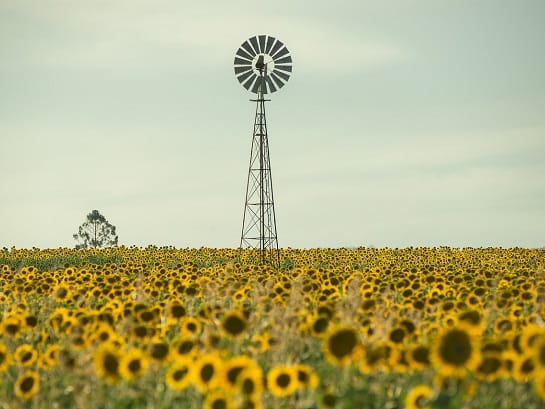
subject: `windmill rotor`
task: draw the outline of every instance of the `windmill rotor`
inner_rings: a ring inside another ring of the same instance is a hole
[[[272,93],[283,87],[289,79],[292,71],[292,59],[289,51],[285,45],[279,40],[272,36],[266,35],[259,35],[250,38],[241,44],[235,55],[234,62],[234,72],[239,82],[248,90],[254,93],[262,92],[263,94]]]

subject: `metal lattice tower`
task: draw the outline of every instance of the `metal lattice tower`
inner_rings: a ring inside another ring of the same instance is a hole
[[[265,103],[270,100],[264,98],[265,94],[279,89],[287,82],[292,69],[291,65],[292,61],[289,52],[282,42],[270,36],[260,35],[251,38],[242,44],[235,56],[235,74],[245,88],[257,94],[257,98],[250,101],[256,102],[256,109],[248,174],[240,248],[250,248],[258,250],[260,263],[267,263],[279,266],[280,261],[275,214],[272,175],[270,162]]]
[[[265,110],[265,101],[263,93],[259,91],[256,100],[256,110],[248,176],[240,248],[254,248],[259,249],[261,263],[271,262],[275,264],[279,264],[278,244],[272,180]]]

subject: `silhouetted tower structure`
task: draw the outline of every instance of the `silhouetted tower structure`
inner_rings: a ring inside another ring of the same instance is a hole
[[[256,103],[256,108],[245,199],[240,248],[252,248],[258,250],[260,263],[268,263],[278,266],[280,261],[275,212],[271,166],[270,162],[265,103],[270,100],[265,98],[265,94],[274,92],[283,87],[288,80],[292,70],[292,60],[288,50],[282,42],[271,36],[259,35],[251,38],[243,43],[236,53],[234,61],[235,74],[240,83],[247,89],[257,95],[256,99],[250,100]]]

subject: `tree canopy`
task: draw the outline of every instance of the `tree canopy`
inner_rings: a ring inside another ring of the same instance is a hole
[[[98,210],[94,210],[86,216],[86,220],[79,228],[78,233],[74,234],[73,237],[78,242],[75,249],[100,248],[118,245],[118,237],[116,233],[116,227],[110,224],[102,214]]]

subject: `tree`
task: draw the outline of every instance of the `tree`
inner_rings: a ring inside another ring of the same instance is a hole
[[[102,214],[98,210],[94,210],[87,215],[86,222],[81,225],[77,234],[72,235],[74,239],[80,243],[76,244],[76,249],[99,248],[110,246],[116,246],[118,242],[118,237],[116,234],[116,227],[110,224]]]

